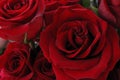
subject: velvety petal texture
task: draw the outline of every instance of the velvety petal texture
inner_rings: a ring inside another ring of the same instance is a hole
[[[42,50],[44,55],[48,60],[48,61],[52,63],[53,69],[55,73],[56,76],[56,80],[106,80],[107,77],[109,72],[111,71],[119,59],[120,54],[119,49],[119,37],[116,32],[114,28],[98,17],[91,11],[78,5],[74,5],[70,6],[63,6],[56,10],[55,14],[53,15],[53,19],[47,27],[41,34],[40,39],[40,46]]]
[[[118,0],[99,0],[99,10],[98,8],[100,16],[105,20],[109,22],[109,23],[113,25],[113,27],[117,27],[120,28],[120,13],[119,15],[120,11],[120,1]]]
[[[51,65],[43,55],[41,51],[40,51],[37,56],[34,63],[33,68],[35,72],[34,76],[33,76],[32,80],[56,80],[55,77],[55,75],[52,69],[52,66]]]
[[[44,16],[45,26],[46,26],[51,23],[51,22],[53,19],[54,14],[59,7],[61,6],[68,5],[72,5],[76,4],[81,0],[45,0],[45,4],[46,8],[45,9]]]
[[[17,43],[9,43],[6,50],[5,51],[1,56],[0,54],[0,80],[27,80],[31,79],[32,75],[33,77],[33,72],[29,62],[30,54],[30,47],[29,49],[28,45],[21,44]]]
[[[7,39],[16,41],[20,41],[22,42],[26,33],[28,36],[28,40],[35,38],[38,33],[39,33],[42,28],[43,21],[42,19],[42,15],[44,11],[44,0],[16,0],[18,1],[12,0],[1,0],[0,3],[0,37]]]

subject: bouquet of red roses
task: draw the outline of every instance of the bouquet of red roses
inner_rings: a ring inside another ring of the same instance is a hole
[[[119,40],[120,40],[119,36],[120,28],[120,0],[0,0],[0,46],[0,80],[120,80],[120,45]]]

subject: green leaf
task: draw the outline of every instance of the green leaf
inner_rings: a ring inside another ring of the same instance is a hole
[[[1,51],[0,49],[0,55],[2,55],[5,49],[4,47]]]
[[[90,8],[90,9],[98,15],[98,8],[96,8],[96,7],[91,5]]]
[[[27,33],[25,33],[24,38],[24,43],[27,44],[28,42],[27,37]]]
[[[82,0],[82,5],[87,8],[90,7],[90,0]]]

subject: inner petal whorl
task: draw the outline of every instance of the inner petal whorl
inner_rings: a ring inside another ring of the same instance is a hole
[[[75,23],[77,24],[73,27],[73,34],[74,38],[73,38],[75,42],[78,47],[82,45],[84,42],[87,36],[87,32],[88,34],[86,27],[86,22],[82,22],[78,21],[80,22],[76,21]]]
[[[25,0],[17,0],[13,1],[15,0],[10,0],[8,4],[8,7],[9,5],[10,9],[15,10],[19,9],[25,4]]]

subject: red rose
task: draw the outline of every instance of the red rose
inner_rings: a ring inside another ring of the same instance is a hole
[[[42,27],[42,16],[44,9],[44,0],[15,0],[17,1],[13,0],[1,0],[0,3],[0,37],[7,39],[18,41],[22,41],[25,35],[26,32],[27,34],[27,36],[28,40],[32,39],[38,34]]]
[[[0,57],[0,71],[1,69],[0,74],[1,78],[0,80],[28,80],[32,77],[33,73],[31,67],[29,63],[30,51],[29,47],[27,45],[16,43],[9,43],[5,51]]]
[[[54,18],[50,25],[48,25],[46,29],[41,33],[40,40],[40,46],[44,54],[44,55],[48,60],[48,61],[52,63],[53,69],[56,75],[56,80],[106,80],[106,78],[108,74],[113,68],[116,63],[118,60],[120,55],[119,52],[119,37],[114,29],[104,21],[95,15],[93,12],[78,5],[74,6],[64,6],[58,9],[54,15]]]
[[[66,5],[73,5],[79,2],[79,0],[45,0],[46,7],[44,15],[45,23],[45,25],[51,24],[50,23],[53,19],[54,14],[56,10],[57,9],[61,6]]]
[[[115,27],[119,27],[120,29],[120,13],[119,15],[120,9],[120,1],[118,0],[99,0],[99,13],[102,18],[106,20],[110,23]]]
[[[52,66],[51,65],[43,55],[41,52],[39,52],[36,59],[34,64],[34,68],[33,68],[35,72],[35,75],[32,80],[55,80],[55,76],[53,70],[52,71]]]
[[[61,4],[71,4],[79,2],[81,0],[45,0],[46,4],[53,4],[51,3],[57,2]]]

